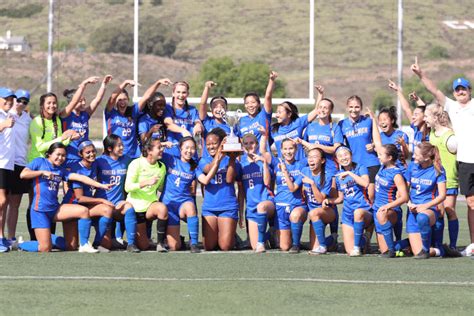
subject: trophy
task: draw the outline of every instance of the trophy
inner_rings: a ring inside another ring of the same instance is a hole
[[[222,152],[233,152],[242,153],[243,151],[241,144],[240,145],[239,139],[234,133],[234,127],[238,124],[242,111],[239,109],[232,114],[229,114],[224,111],[221,112],[222,118],[226,124],[230,126],[230,135],[227,136],[227,140],[223,147]]]

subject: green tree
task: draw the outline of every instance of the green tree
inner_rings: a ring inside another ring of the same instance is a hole
[[[373,110],[375,111],[379,110],[383,108],[388,108],[395,105],[395,100],[394,95],[389,92],[385,90],[377,90],[374,95],[374,97],[372,105]]]
[[[204,87],[204,83],[210,80],[215,82],[218,84],[212,90],[212,95],[221,95],[230,96],[232,92],[233,86],[237,76],[237,69],[231,58],[227,57],[220,58],[210,58],[202,64],[201,69],[197,78],[191,82],[191,91],[193,95],[200,95]]]

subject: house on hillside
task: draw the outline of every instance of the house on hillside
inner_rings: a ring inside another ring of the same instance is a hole
[[[0,36],[0,50],[9,50],[17,52],[28,52],[31,48],[30,44],[27,42],[24,36],[11,36],[11,32],[12,31],[8,30],[5,37]]]

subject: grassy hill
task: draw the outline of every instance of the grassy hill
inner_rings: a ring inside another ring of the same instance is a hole
[[[210,57],[230,56],[236,61],[258,60],[269,64],[280,73],[287,83],[287,97],[306,97],[308,93],[308,37],[309,1],[251,0],[164,0],[161,6],[153,6],[150,0],[143,0],[140,9],[141,18],[160,20],[178,30],[181,40],[172,60],[153,56],[140,56],[140,81],[145,86],[158,77],[169,76],[175,79],[189,78],[195,75],[201,63]],[[397,0],[366,0],[354,2],[342,0],[316,1],[315,43],[315,80],[326,86],[328,95],[334,99],[340,111],[348,95],[360,94],[366,103],[370,103],[376,90],[385,88],[387,77],[396,77]],[[120,80],[132,76],[132,56],[116,54],[108,55],[95,53],[88,43],[90,34],[105,23],[124,28],[133,28],[133,0],[128,0],[123,4],[109,5],[110,1],[76,0],[57,1],[55,39],[58,46],[74,46],[83,49],[56,55],[59,62],[55,79],[56,92],[64,87],[74,85],[87,75],[112,73]],[[405,23],[404,42],[406,75],[411,76],[408,69],[414,55],[418,55],[423,66],[429,70],[436,81],[460,72],[474,78],[474,64],[470,58],[474,51],[474,30],[459,31],[447,28],[441,21],[448,19],[462,20],[472,18],[469,14],[474,8],[474,2],[469,0],[451,1],[434,0],[430,1],[414,0],[405,2]],[[44,92],[44,84],[40,84],[46,69],[45,51],[47,38],[47,1],[29,0],[23,4],[43,4],[43,11],[28,18],[16,19],[0,16],[1,33],[9,29],[16,35],[25,35],[32,44],[32,55],[1,54],[0,64],[4,73],[1,84],[15,87],[20,86]],[[436,49],[444,49],[450,57],[443,59],[435,58]],[[0,8],[18,7],[18,3],[2,0]]]

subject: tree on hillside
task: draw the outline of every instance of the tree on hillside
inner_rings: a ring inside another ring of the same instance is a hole
[[[197,78],[192,81],[191,88],[192,95],[199,95],[202,91],[205,81],[212,80],[218,84],[213,90],[213,95],[223,95],[227,97],[242,97],[248,92],[252,91],[256,92],[263,97],[268,81],[268,75],[271,70],[268,65],[260,62],[245,62],[237,66],[230,57],[222,57],[220,58],[211,58],[204,62]],[[281,79],[277,80],[274,92],[274,97],[285,97],[285,91],[284,82]]]

